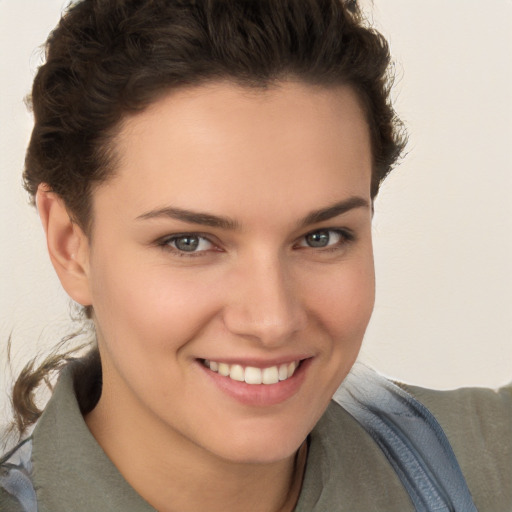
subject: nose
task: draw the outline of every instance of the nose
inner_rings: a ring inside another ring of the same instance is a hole
[[[229,283],[231,291],[228,302],[225,306],[223,317],[225,325],[229,331],[237,335],[256,340],[261,344],[270,347],[278,347],[288,342],[293,335],[305,328],[307,321],[307,313],[299,293],[299,284],[294,280],[293,276],[285,262],[280,261],[278,257],[254,257],[234,271]]]

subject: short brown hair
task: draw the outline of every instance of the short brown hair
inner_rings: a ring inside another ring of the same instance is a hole
[[[124,115],[145,108],[170,89],[225,79],[250,87],[265,87],[280,79],[292,79],[325,86],[348,84],[357,92],[365,109],[371,134],[373,159],[372,198],[376,195],[382,181],[392,168],[404,146],[404,136],[389,99],[390,57],[386,41],[380,34],[367,26],[355,2],[331,0],[82,0],[72,5],[48,39],[46,49],[46,63],[39,68],[33,87],[32,98],[35,124],[26,156],[25,187],[33,197],[39,184],[45,183],[64,200],[75,220],[87,231],[90,219],[90,197],[93,184],[103,182],[115,169],[111,140]]]
[[[389,99],[391,81],[389,46],[379,33],[368,27],[354,1],[328,0],[80,0],[73,3],[47,40],[46,63],[40,67],[34,82],[31,99],[35,118],[35,124],[27,152],[24,178],[26,190],[34,197],[40,183],[45,183],[64,200],[69,212],[87,234],[91,226],[90,205],[93,186],[106,180],[115,170],[115,154],[112,142],[124,116],[144,109],[170,90],[218,80],[229,80],[244,86],[266,88],[280,80],[291,79],[322,86],[347,85],[355,89],[364,108],[371,134],[373,165],[371,192],[373,198],[405,146],[405,137]],[[92,410],[101,392],[101,366],[97,347],[93,346],[87,357],[72,361],[71,352],[64,354],[53,353],[37,368],[30,362],[17,379],[13,392],[16,429],[21,433],[42,414],[34,401],[34,389],[65,364],[74,364],[75,388],[82,413]]]

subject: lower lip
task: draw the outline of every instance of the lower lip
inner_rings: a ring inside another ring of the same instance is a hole
[[[301,360],[301,363],[294,373],[292,377],[274,384],[264,384],[254,385],[237,381],[214,372],[198,361],[198,364],[204,372],[214,383],[223,392],[232,398],[245,405],[265,407],[282,403],[294,396],[299,390],[305,379],[306,373],[311,362],[312,358]]]

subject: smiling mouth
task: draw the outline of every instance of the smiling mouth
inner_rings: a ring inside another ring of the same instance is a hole
[[[244,367],[238,364],[230,364],[208,360],[202,360],[203,365],[210,369],[211,371],[235,381],[242,382],[253,385],[265,384],[268,385],[276,384],[291,378],[294,374],[296,369],[300,366],[301,360],[263,368],[260,368],[248,366]]]

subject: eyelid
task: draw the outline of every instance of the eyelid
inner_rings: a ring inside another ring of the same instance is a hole
[[[187,256],[191,257],[205,255],[211,252],[223,252],[224,250],[219,242],[209,233],[189,231],[169,234],[158,238],[153,244],[163,249],[173,253],[179,256]],[[322,227],[308,231],[300,236],[293,245],[294,248],[307,249],[311,249],[315,251],[324,251],[335,250],[355,240],[356,236],[352,230],[347,228],[331,227]],[[213,247],[197,251],[184,251],[172,246],[171,243],[175,240],[185,236],[197,237],[205,240]],[[324,247],[313,247],[304,243],[307,236],[323,231],[330,232],[340,236],[340,240],[333,244],[330,244]]]
[[[185,232],[169,234],[159,238],[155,241],[155,245],[163,249],[178,255],[181,256],[190,256],[190,257],[203,255],[212,251],[220,251],[221,249],[218,243],[212,239],[213,237],[209,234],[189,231]],[[195,251],[184,251],[172,246],[172,242],[180,238],[187,237],[196,237],[205,240],[212,246],[211,248]]]
[[[301,248],[311,249],[317,251],[327,250],[339,248],[340,245],[344,245],[351,242],[355,240],[355,235],[352,230],[347,228],[329,227],[322,227],[307,232],[300,237],[295,245]],[[310,235],[321,232],[325,232],[325,231],[339,235],[341,238],[341,240],[334,244],[328,245],[324,247],[314,247],[310,246],[305,243],[305,239]]]

